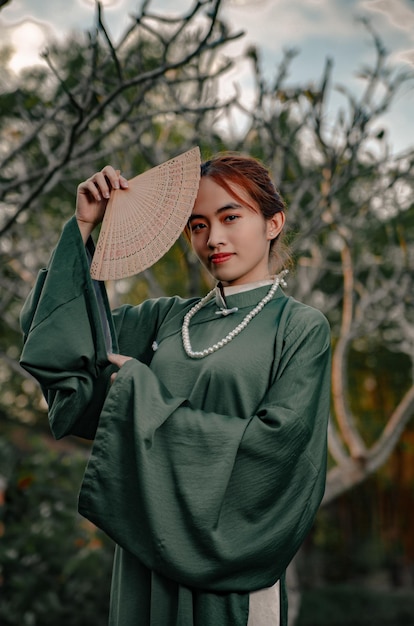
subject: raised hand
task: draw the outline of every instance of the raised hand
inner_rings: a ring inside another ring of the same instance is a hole
[[[108,201],[112,190],[117,189],[124,189],[128,188],[128,180],[120,174],[119,170],[115,170],[112,166],[106,165],[101,171],[97,172],[85,181],[79,184],[77,191],[76,210],[76,216],[83,240],[86,242],[93,230],[103,219]]]

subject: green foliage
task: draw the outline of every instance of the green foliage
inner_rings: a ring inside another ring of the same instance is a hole
[[[364,433],[365,439],[369,445],[373,444],[380,435],[387,417],[398,403],[399,398],[411,385],[410,359],[408,355],[390,351],[385,348],[381,338],[372,333],[370,336],[360,341],[356,349],[350,350],[349,395],[349,401],[361,429]]]
[[[0,449],[3,468],[0,473],[4,474],[8,467],[8,483],[1,512],[0,575],[0,623],[5,626],[103,626],[107,621],[112,555],[112,544],[102,533],[76,513],[76,499],[86,461],[85,452],[59,451],[40,440],[34,441],[24,455],[0,438]]]

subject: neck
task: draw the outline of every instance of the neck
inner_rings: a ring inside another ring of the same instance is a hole
[[[218,285],[220,289],[225,295],[229,295],[257,288],[262,286],[271,285],[274,281],[276,277],[267,277],[262,279],[246,283],[238,284],[230,284],[224,285],[220,282]]]

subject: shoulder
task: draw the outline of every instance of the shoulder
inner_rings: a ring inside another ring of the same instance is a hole
[[[319,310],[309,305],[303,303],[290,296],[285,296],[286,300],[285,305],[285,324],[284,328],[285,336],[285,340],[291,342],[301,341],[309,337],[313,339],[318,339],[320,343],[330,343],[330,336],[331,334],[329,322],[323,313]]]
[[[289,303],[289,317],[291,322],[315,325],[316,326],[320,326],[329,327],[329,323],[326,317],[320,310],[297,300],[291,296],[286,296]]]
[[[121,354],[132,356],[146,363],[150,362],[153,352],[152,346],[162,328],[181,328],[183,315],[188,306],[187,301],[177,296],[148,299],[137,305],[124,305],[114,310],[113,315],[114,325],[118,339],[118,343]]]
[[[198,300],[197,298],[187,299],[177,296],[168,297],[150,298],[137,305],[127,304],[120,306],[113,311],[113,315],[115,320],[124,324],[142,323],[149,319],[152,325],[160,325],[166,320],[176,315],[180,315],[190,307]]]

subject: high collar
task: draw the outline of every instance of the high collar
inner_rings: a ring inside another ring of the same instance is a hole
[[[246,304],[251,300],[250,294],[247,293],[263,287],[268,287],[272,285],[275,279],[270,278],[262,280],[238,285],[223,287],[222,283],[218,283],[215,288],[215,298],[217,306],[223,311],[234,312],[228,306],[231,302],[237,299],[238,304],[242,305],[242,302]],[[233,296],[246,293],[246,297],[247,298],[234,298]],[[254,301],[257,296],[255,294],[253,300]]]

